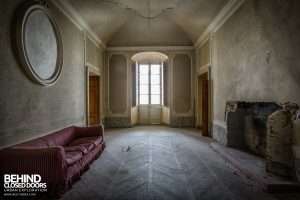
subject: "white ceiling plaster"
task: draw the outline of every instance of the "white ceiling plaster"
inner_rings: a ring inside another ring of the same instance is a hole
[[[157,52],[141,52],[143,53],[138,53],[134,55],[131,59],[136,62],[138,62],[148,60],[153,60],[164,61],[168,59],[168,57],[164,54]]]
[[[203,32],[228,1],[229,0],[149,0],[150,4],[150,8],[148,13],[148,0],[69,0],[70,4],[74,7],[86,22],[107,45],[112,47],[121,46],[177,46],[192,45]],[[154,18],[150,20],[147,19],[148,16]]]

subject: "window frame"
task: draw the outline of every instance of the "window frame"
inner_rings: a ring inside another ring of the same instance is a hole
[[[163,101],[163,96],[162,92],[163,88],[163,77],[162,64],[153,64],[155,63],[142,64],[138,63],[137,66],[137,75],[136,77],[137,81],[135,82],[139,83],[137,85],[137,101],[139,106],[142,105],[162,105]],[[145,93],[141,94],[140,87],[142,85],[148,85],[148,94],[147,92],[148,98],[148,103],[145,103],[141,104],[141,95],[146,95]],[[141,78],[140,80],[141,75],[148,75],[148,84],[141,84]],[[159,103],[157,104],[152,104],[152,101],[151,96],[154,95],[159,95]],[[148,67],[148,74],[142,73],[141,74],[141,69],[140,71],[142,65],[147,65]],[[159,75],[159,83],[157,84],[152,84],[152,77]],[[152,66],[159,66],[159,74],[155,73],[156,74],[152,74]],[[155,93],[153,94],[151,90],[152,90],[152,86],[159,86],[159,93]]]

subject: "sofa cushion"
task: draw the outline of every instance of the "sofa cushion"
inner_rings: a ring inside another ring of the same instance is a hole
[[[88,151],[92,150],[93,149],[95,145],[92,143],[83,143],[76,145],[78,146],[82,146],[83,147]]]
[[[86,154],[88,151],[87,147],[86,149],[85,146],[78,145],[76,146],[67,146],[63,147],[65,151],[66,152],[75,151],[79,151],[83,153],[84,154]]]
[[[87,143],[90,143],[96,146],[98,146],[102,141],[102,137],[100,136],[97,136],[93,137],[86,137],[78,138],[72,141],[69,145],[70,146],[74,146]]]
[[[66,152],[65,153],[65,158],[68,165],[72,165],[73,164],[82,158],[82,152],[80,151],[68,151]]]

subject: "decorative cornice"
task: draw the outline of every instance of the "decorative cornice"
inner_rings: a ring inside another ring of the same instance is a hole
[[[99,48],[101,47],[98,42],[96,42],[90,34],[86,34],[87,37],[86,38],[90,40],[93,44]]]
[[[194,50],[194,47],[192,46],[142,46],[140,47],[107,47],[106,50],[109,51],[168,51],[185,50]]]
[[[238,8],[242,5],[245,0],[229,0],[228,2],[214,19],[207,28],[201,35],[194,44],[195,49],[196,48],[201,45],[202,42],[208,38],[209,34],[217,31]]]
[[[50,0],[58,9],[64,13],[64,15],[68,17],[71,21],[74,24],[81,30],[86,32],[90,37],[89,38],[94,40],[94,42],[95,42],[104,49],[106,48],[106,45],[104,43],[96,34],[91,28],[82,18],[80,15],[73,7],[69,2],[68,0]]]

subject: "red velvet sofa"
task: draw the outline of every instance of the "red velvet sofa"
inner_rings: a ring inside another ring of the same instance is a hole
[[[1,178],[2,180],[5,174],[39,174],[43,178],[41,182],[47,184],[48,195],[60,196],[68,190],[76,180],[80,178],[81,174],[87,170],[92,162],[99,157],[105,147],[104,136],[104,129],[102,125],[87,127],[80,127],[72,126],[39,138],[29,141],[7,148],[0,150],[0,166]]]

